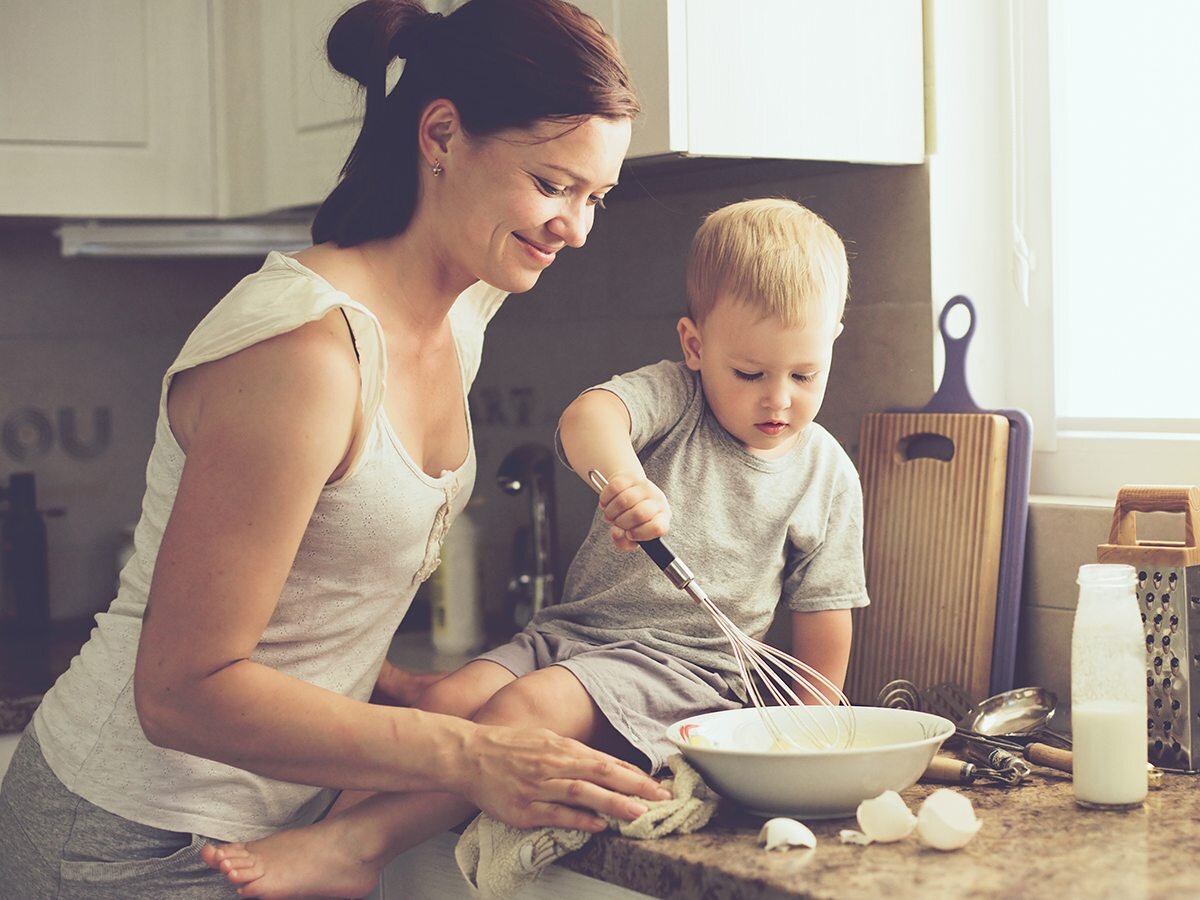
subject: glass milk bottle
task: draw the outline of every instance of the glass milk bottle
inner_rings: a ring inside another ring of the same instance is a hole
[[[1078,805],[1098,809],[1129,809],[1141,805],[1147,794],[1147,704],[1145,684],[1145,644],[1135,592],[1136,570],[1130,565],[1083,565],[1078,572],[1079,600],[1073,626],[1071,664],[1074,796]]]

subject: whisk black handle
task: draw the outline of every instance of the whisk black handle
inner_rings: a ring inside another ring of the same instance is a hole
[[[678,558],[662,538],[654,538],[649,540],[637,542],[641,548],[664,573],[671,565],[679,562]]]
[[[689,595],[698,600],[697,593],[700,587],[696,584],[694,574],[690,569],[669,547],[661,538],[655,538],[646,541],[638,542],[641,548],[655,563],[671,582],[675,588],[688,591]]]

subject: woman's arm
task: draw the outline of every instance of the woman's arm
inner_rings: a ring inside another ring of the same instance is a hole
[[[371,703],[394,706],[416,706],[425,690],[448,674],[444,671],[430,672],[413,672],[399,668],[385,660],[378,676],[370,699]]]
[[[807,612],[792,612],[792,655],[811,666],[840,688],[844,686],[852,638],[852,619],[850,609],[838,609]],[[834,703],[838,702],[836,696],[825,688],[821,691]],[[799,696],[807,703],[816,702],[816,698],[806,696],[802,690]],[[813,680],[814,687],[823,687]]]
[[[669,528],[670,510],[663,492],[648,479],[630,440],[631,421],[625,403],[609,390],[598,389],[585,392],[571,403],[560,418],[559,435],[564,451],[574,471],[590,486],[589,471],[597,470],[610,482],[598,499],[606,520],[612,527],[613,542],[622,550],[636,549],[637,542],[665,535]]]
[[[382,789],[387,782],[403,790],[394,760],[395,715],[352,702],[248,660],[273,612],[321,490],[347,456],[355,427],[359,387],[357,365],[340,321],[313,323],[177,377],[168,401],[171,426],[188,456],[156,562],[135,669],[135,699],[145,733],[155,743],[289,781]],[[338,774],[336,763],[352,734],[357,760]],[[440,729],[422,728],[421,737],[433,742]],[[412,749],[437,754],[437,746],[419,746]]]
[[[143,728],[151,742],[276,778],[306,784],[375,790],[452,790],[511,822],[526,815],[535,800],[629,811],[629,802],[603,788],[655,797],[650,780],[604,755],[547,733],[481,727],[452,717],[356,702],[249,660],[270,618],[323,485],[344,465],[354,432],[359,392],[357,367],[339,316],[272,339],[178,377],[169,400],[170,422],[188,456],[157,559],[135,667],[135,700]],[[561,806],[541,811],[545,822],[557,823],[573,812]]]

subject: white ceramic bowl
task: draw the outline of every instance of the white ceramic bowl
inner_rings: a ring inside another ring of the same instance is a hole
[[[786,717],[793,712],[830,724],[829,716],[838,716],[843,724],[853,713],[855,735],[848,749],[771,751],[774,742],[755,708],[720,711],[691,717],[668,727],[668,737],[714,791],[758,815],[819,819],[853,816],[860,802],[888,790],[901,791],[917,782],[942,743],[956,730],[952,721],[927,713],[891,708],[857,707],[783,709],[776,707],[763,710],[778,720],[786,733],[802,741],[808,729],[797,730]],[[685,736],[699,737],[699,741],[685,740]]]

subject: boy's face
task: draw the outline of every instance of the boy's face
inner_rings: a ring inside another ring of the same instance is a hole
[[[677,325],[687,367],[701,374],[706,400],[720,424],[751,453],[767,457],[782,456],[794,446],[806,425],[813,421],[823,401],[834,343],[843,326],[829,315],[817,316],[803,327],[788,327],[775,317],[763,318],[758,311],[739,302],[719,298],[701,326],[685,316]]]

